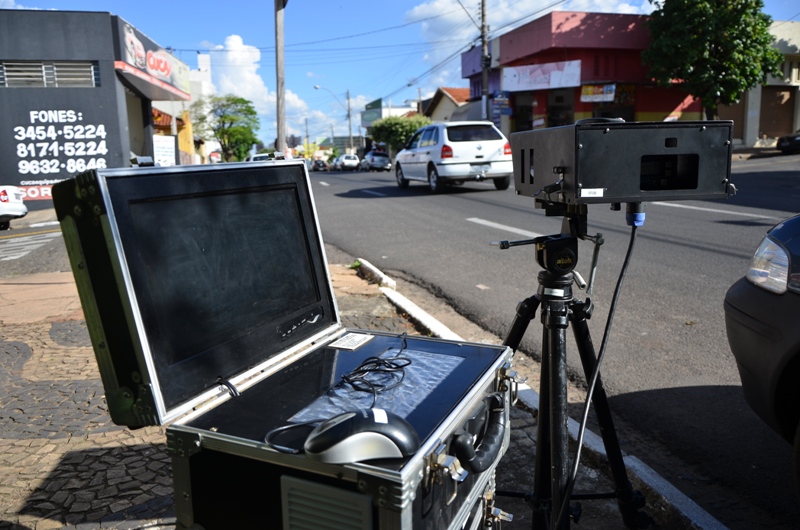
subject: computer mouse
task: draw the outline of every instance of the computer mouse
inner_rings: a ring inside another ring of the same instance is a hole
[[[415,429],[404,418],[383,409],[373,408],[347,412],[334,417],[317,426],[307,437],[304,444],[305,454],[311,459],[325,463],[340,464],[352,463],[376,459],[404,458],[413,455],[419,447],[420,441]]]

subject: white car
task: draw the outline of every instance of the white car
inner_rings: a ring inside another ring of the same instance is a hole
[[[28,212],[27,208],[24,203],[24,194],[22,190],[15,186],[0,186],[0,230],[6,230],[10,228],[10,221],[16,219],[24,217]]]
[[[459,185],[467,181],[493,180],[496,189],[504,190],[509,187],[513,171],[511,149],[509,142],[502,133],[491,121],[456,121],[452,122],[433,123],[417,130],[395,159],[396,177],[398,186],[405,189],[411,180],[427,182],[431,190],[436,193],[442,192],[449,183]]]
[[[358,170],[360,165],[360,161],[357,155],[353,154],[345,154],[340,157],[339,162],[340,169],[345,170],[353,171]]]

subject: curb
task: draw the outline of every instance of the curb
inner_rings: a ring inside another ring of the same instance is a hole
[[[632,455],[623,455],[628,477],[634,488],[643,492],[648,498],[648,503],[652,508],[658,506],[662,511],[662,515],[675,526],[686,527],[702,530],[723,530],[727,528],[642,461]],[[396,291],[396,282],[364,259],[358,259],[367,276],[380,285],[380,289],[392,304],[429,332],[433,336],[448,340],[463,341],[463,339],[407,298]],[[587,429],[584,435],[583,447],[595,461],[607,463],[605,447],[601,437]],[[519,384],[518,399],[528,407],[537,411],[539,407],[539,393],[525,384]],[[580,425],[576,420],[568,418],[568,431],[571,439],[576,442]]]

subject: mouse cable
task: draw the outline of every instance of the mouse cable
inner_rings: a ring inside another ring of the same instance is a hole
[[[270,447],[280,452],[290,454],[304,454],[303,450],[275,444],[272,440],[275,436],[287,431],[297,428],[320,424],[326,420],[321,419],[317,419],[304,422],[288,424],[271,430],[265,435],[264,442]]]

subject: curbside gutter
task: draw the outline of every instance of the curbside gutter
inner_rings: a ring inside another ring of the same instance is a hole
[[[668,522],[667,527],[690,528],[701,530],[723,530],[727,528],[638,458],[630,455],[623,455],[628,477],[634,488],[639,490],[647,497],[649,506],[661,512],[660,518]],[[435,337],[456,341],[464,340],[410,300],[396,291],[396,282],[390,278],[366,260],[359,258],[359,262],[365,275],[380,286],[380,289],[392,304]],[[601,437],[587,429],[584,436],[584,449],[588,457],[594,461],[605,464],[607,460],[604,444]],[[523,383],[519,385],[518,397],[527,407],[539,411],[539,395],[537,391]],[[568,431],[572,440],[577,440],[579,424],[576,420],[568,418]]]

